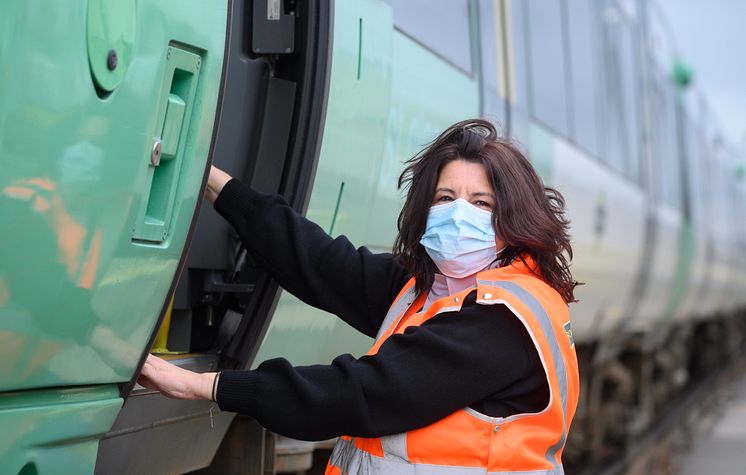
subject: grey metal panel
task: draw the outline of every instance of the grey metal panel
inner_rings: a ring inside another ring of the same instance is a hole
[[[216,145],[213,163],[233,176],[243,178],[253,168],[252,164],[258,146],[259,136],[262,126],[269,66],[264,60],[247,57],[243,43],[245,22],[245,2],[235,0],[232,4],[231,31],[227,56],[228,63],[223,94],[226,99],[223,103],[216,139]],[[203,202],[186,265],[187,268],[211,269],[232,269],[229,254],[232,231],[229,224],[215,212],[210,204]],[[179,298],[188,287],[185,282],[179,286],[175,303],[176,308],[188,308],[188,303]]]
[[[166,398],[158,393],[137,385],[126,401],[110,431],[103,437],[99,447],[96,470],[96,474],[121,473],[181,473],[207,466],[211,461],[235,414],[221,412],[215,403],[207,401],[186,401]],[[201,373],[216,370],[218,359],[215,355],[184,356],[168,360],[185,369]]]
[[[235,414],[220,411],[215,403],[204,401],[189,401],[169,399],[157,393],[150,392],[135,393],[128,398],[113,427],[100,442],[95,474],[163,474],[182,473],[202,468],[210,464]],[[214,407],[210,418],[210,406]]]
[[[286,155],[294,109],[296,86],[295,82],[273,77],[269,79],[266,95],[266,102],[261,133],[258,148],[251,175],[250,183],[254,189],[267,193],[276,193],[280,188],[284,166],[277,166],[283,164]]]

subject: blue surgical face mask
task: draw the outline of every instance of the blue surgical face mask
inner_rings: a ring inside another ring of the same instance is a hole
[[[455,278],[466,277],[484,269],[496,258],[497,252],[491,212],[477,207],[462,199],[458,199],[447,204],[431,206],[425,231],[420,241],[435,264],[443,275]]]

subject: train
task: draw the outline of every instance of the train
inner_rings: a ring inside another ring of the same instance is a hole
[[[690,67],[679,57],[658,5],[646,0],[126,0],[8,0],[0,8],[0,315],[0,473],[15,475],[86,473],[270,473],[306,469],[295,455],[308,454],[321,445],[279,439],[250,418],[222,412],[211,402],[171,400],[135,384],[140,368],[149,352],[196,372],[254,367],[268,358],[283,357],[297,365],[329,362],[341,353],[363,354],[372,342],[332,315],[308,306],[283,290],[253,260],[230,227],[201,198],[211,162],[263,192],[282,194],[290,205],[333,235],[343,235],[374,252],[391,252],[403,195],[395,186],[404,162],[448,125],[468,117],[487,117],[526,152],[545,183],[558,189],[566,199],[574,252],[571,270],[582,284],[571,307],[572,330],[581,368],[581,400],[565,454],[568,470],[626,448],[693,381],[717,369],[743,350],[746,324],[746,192],[744,152],[727,140]]]

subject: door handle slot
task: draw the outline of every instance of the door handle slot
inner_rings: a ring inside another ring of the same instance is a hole
[[[197,87],[199,69],[201,62],[200,56],[174,46],[169,46],[166,55],[165,73],[159,97],[159,102],[153,147],[147,159],[147,197],[141,204],[131,240],[146,243],[163,243],[167,239],[180,177],[191,115]]]

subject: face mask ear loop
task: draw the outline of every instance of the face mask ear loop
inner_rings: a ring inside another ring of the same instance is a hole
[[[500,257],[500,254],[508,247],[504,245],[501,249],[497,250],[495,254],[495,258],[490,264],[487,268],[493,268],[493,263],[494,265],[497,261],[497,266],[495,267],[502,267],[505,265]]]

